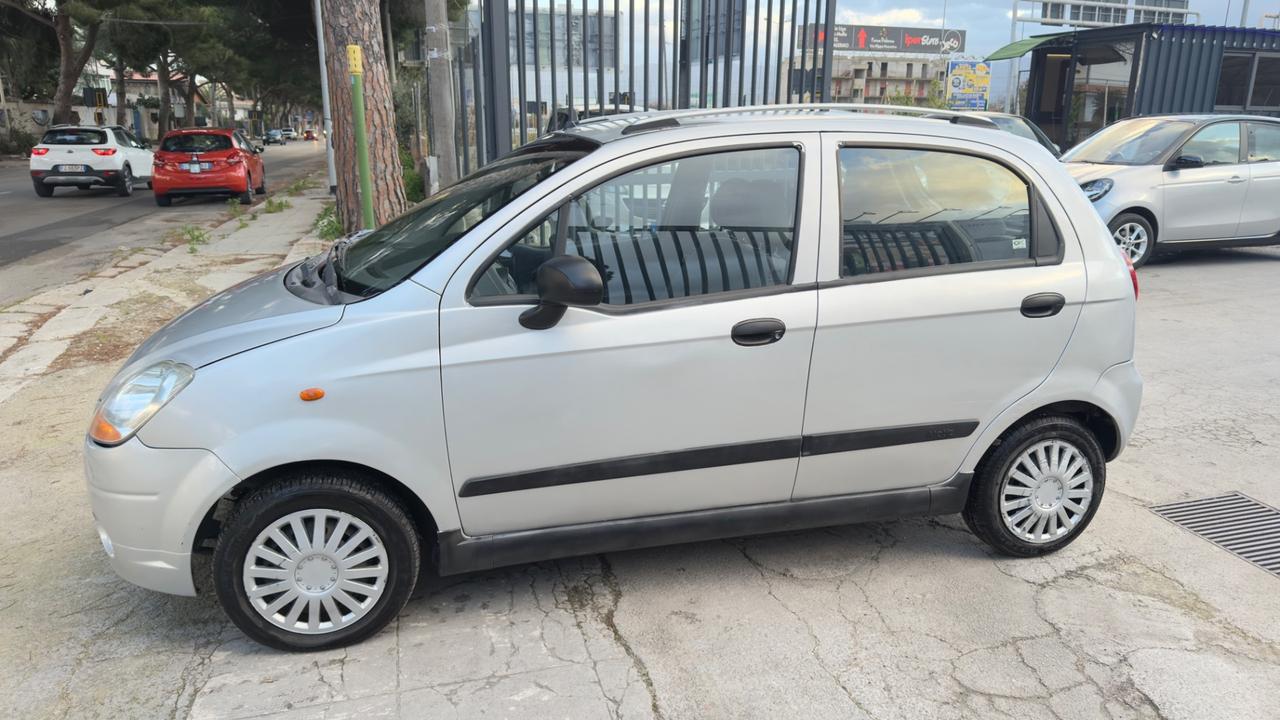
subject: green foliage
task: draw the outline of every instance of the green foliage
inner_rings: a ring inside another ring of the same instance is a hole
[[[233,218],[239,218],[245,214],[245,211],[241,205],[238,197],[227,198],[226,205]]]
[[[263,207],[264,212],[271,214],[282,212],[284,210],[292,207],[291,203],[286,199],[269,198],[266,202]]]
[[[425,199],[425,189],[422,175],[415,167],[413,158],[406,148],[400,147],[399,151],[402,168],[402,178],[405,190],[406,200],[411,204],[415,204]]]
[[[300,195],[307,190],[317,187],[317,183],[311,177],[303,177],[294,181],[287,186],[285,190],[287,195],[295,197]]]
[[[184,242],[187,244],[189,253],[194,254],[198,251],[198,246],[207,244],[210,238],[208,232],[204,229],[198,226],[190,224],[185,224],[179,228],[168,233],[166,238],[174,242]]]
[[[338,217],[335,205],[331,202],[326,204],[316,219],[313,227],[318,237],[327,242],[331,242],[343,236],[343,227]]]
[[[59,58],[57,40],[52,27],[38,21],[14,8],[0,5],[0,76],[4,77],[6,96],[20,98],[24,100],[40,100],[50,98],[55,91]]]
[[[11,128],[5,133],[0,135],[0,155],[25,155],[37,141],[37,137],[21,129]]]

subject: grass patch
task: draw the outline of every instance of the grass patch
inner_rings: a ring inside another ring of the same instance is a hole
[[[292,207],[291,203],[286,199],[269,198],[265,203],[263,207],[264,212],[270,214],[282,212],[284,210]]]
[[[307,190],[318,187],[318,184],[312,179],[308,177],[304,177],[295,180],[284,189],[287,195],[297,197]]]
[[[321,240],[331,243],[344,235],[343,228],[337,214],[335,203],[327,203],[315,220],[314,229]]]
[[[243,207],[240,203],[238,197],[232,197],[227,199],[226,204],[228,210],[233,218],[240,218],[246,213]]]
[[[179,228],[169,231],[166,236],[166,239],[176,244],[184,243],[187,244],[189,253],[194,254],[198,251],[198,246],[207,244],[210,238],[207,230],[198,226],[189,224],[185,224]]]

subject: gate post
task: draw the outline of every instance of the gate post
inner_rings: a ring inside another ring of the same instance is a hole
[[[484,162],[491,161],[512,150],[512,112],[510,86],[509,20],[510,0],[484,0],[482,7],[481,38],[484,54],[483,72],[484,76],[483,109],[488,118],[483,124],[486,140],[483,144],[486,151]]]

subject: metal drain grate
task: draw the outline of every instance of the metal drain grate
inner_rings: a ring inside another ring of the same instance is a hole
[[[1253,564],[1280,577],[1280,510],[1255,500],[1238,492],[1233,492],[1224,495],[1151,507],[1153,512]]]

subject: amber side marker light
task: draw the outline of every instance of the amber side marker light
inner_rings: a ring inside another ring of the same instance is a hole
[[[94,440],[104,444],[114,444],[120,442],[122,436],[118,430],[103,417],[100,410],[95,415],[91,424],[90,435]]]
[[[319,388],[308,388],[300,391],[299,396],[302,401],[313,401],[321,399],[325,396],[325,392]]]

